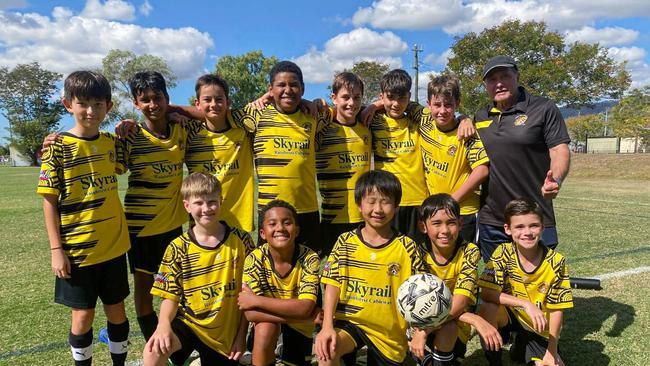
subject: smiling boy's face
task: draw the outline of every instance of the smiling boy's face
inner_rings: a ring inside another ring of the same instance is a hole
[[[134,104],[137,109],[141,111],[146,119],[152,122],[162,121],[166,120],[166,114],[169,103],[169,101],[163,92],[150,89],[148,89],[138,95],[134,100]]]
[[[303,86],[298,77],[295,73],[287,72],[281,72],[276,74],[272,83],[269,87],[269,91],[273,96],[276,109],[283,113],[290,114],[295,112],[298,108],[304,92]]]
[[[272,247],[277,250],[292,248],[294,244],[295,240],[299,233],[299,229],[292,211],[284,207],[273,207],[264,214],[262,225],[260,229],[260,237],[268,243]]]

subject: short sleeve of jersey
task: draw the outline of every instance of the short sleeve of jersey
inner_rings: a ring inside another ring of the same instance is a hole
[[[318,274],[320,265],[319,257],[316,253],[310,250],[307,250],[302,260],[302,271],[301,275],[298,295],[298,299],[302,300],[304,299],[316,302],[319,289],[319,278]]]
[[[158,272],[155,276],[153,285],[151,290],[151,294],[162,298],[171,300],[180,304],[183,289],[182,284],[182,279],[180,275],[181,271],[180,261],[181,251],[180,247],[178,243],[182,238],[177,238],[168,245],[166,249]]]
[[[570,139],[566,125],[559,109],[552,101],[548,101],[545,115],[544,134],[544,140],[549,149],[551,148],[564,143],[569,143]]]
[[[458,275],[453,293],[454,295],[459,294],[468,297],[474,304],[476,301],[476,290],[478,275],[478,264],[481,257],[479,248],[474,243],[468,243],[465,247],[463,256],[464,260],[461,266],[461,269]]]
[[[233,118],[234,123],[240,128],[244,129],[248,132],[255,132],[259,118],[260,112],[251,106],[245,106],[245,107],[232,111],[231,114]]]
[[[479,279],[479,286],[492,289],[501,292],[505,284],[504,261],[505,263],[504,254],[504,245],[502,244],[494,251],[490,259],[487,263]]]
[[[466,152],[469,163],[471,168],[474,169],[479,166],[488,163],[489,159],[480,137],[476,136],[467,140],[467,148]]]
[[[568,271],[566,264],[566,261],[563,257],[557,264],[553,264],[553,266],[557,276],[555,280],[550,287],[547,298],[546,307],[550,310],[564,309],[573,307],[572,293],[570,287]]]
[[[344,236],[352,235],[349,233],[345,233],[340,235],[325,263],[323,269],[321,276],[321,282],[324,284],[333,286],[339,288],[341,287],[340,275],[339,270],[339,251],[341,246],[345,245],[345,241]]]
[[[259,296],[263,296],[265,291],[261,288],[260,281],[260,275],[264,274],[263,256],[263,252],[259,247],[250,253],[246,258],[244,266],[243,283],[247,285],[251,290],[255,294]]]
[[[59,195],[61,191],[61,180],[63,177],[63,170],[62,163],[60,159],[61,151],[60,143],[54,142],[42,156],[42,163],[38,182],[37,193],[43,195]]]

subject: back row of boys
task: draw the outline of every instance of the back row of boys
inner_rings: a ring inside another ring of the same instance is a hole
[[[56,276],[56,301],[74,308],[69,340],[76,361],[89,362],[88,352],[92,339],[92,321],[97,296],[101,298],[107,312],[109,347],[115,363],[124,358],[128,328],[122,301],[128,293],[128,288],[117,288],[95,283],[109,278],[112,285],[118,287],[125,263],[124,253],[129,249],[126,231],[114,229],[127,226],[130,237],[129,263],[134,274],[136,311],[141,329],[148,340],[160,324],[153,309],[150,292],[156,272],[156,284],[170,282],[157,271],[168,243],[182,234],[181,226],[186,220],[180,188],[183,161],[191,172],[202,171],[216,175],[222,182],[224,197],[221,218],[232,227],[240,227],[235,236],[246,242],[244,231],[252,231],[253,193],[253,153],[259,181],[259,208],[279,198],[296,206],[296,223],[304,237],[296,239],[312,246],[323,241],[318,235],[320,227],[314,179],[316,172],[323,198],[323,231],[327,239],[325,252],[329,252],[336,237],[357,227],[364,219],[356,207],[353,191],[358,177],[369,169],[371,145],[375,155],[375,168],[393,172],[399,179],[405,195],[395,221],[399,229],[414,236],[418,226],[417,209],[429,192],[447,191],[461,203],[461,214],[470,218],[478,209],[477,185],[487,176],[487,158],[478,139],[473,138],[464,143],[454,139],[457,125],[453,114],[460,98],[456,79],[443,77],[431,83],[429,90],[430,107],[436,123],[422,107],[412,107],[406,117],[411,78],[402,70],[391,71],[382,80],[381,102],[386,112],[373,118],[370,131],[357,121],[363,84],[354,74],[342,73],[334,80],[332,97],[337,109],[321,111],[316,119],[299,110],[304,87],[300,69],[293,63],[281,62],[271,70],[269,94],[274,103],[259,111],[251,107],[230,113],[227,83],[216,76],[206,75],[197,80],[197,105],[206,123],[169,123],[167,117],[169,99],[163,78],[158,73],[139,73],[130,81],[135,106],[142,111],[146,123],[124,141],[98,131],[98,126],[110,107],[110,88],[101,75],[85,72],[73,73],[66,79],[64,105],[74,115],[76,126],[47,149],[37,191],[45,197],[46,223],[52,251],[52,266]],[[120,220],[114,171],[120,171],[131,170],[125,203],[126,219]],[[91,220],[85,214],[94,211]],[[205,296],[200,290],[194,296]]]

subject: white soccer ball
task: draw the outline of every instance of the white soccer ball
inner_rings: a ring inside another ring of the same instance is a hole
[[[443,323],[446,319],[451,308],[452,295],[449,289],[440,278],[432,274],[426,273],[411,276],[398,288],[397,302],[397,309],[409,325],[421,328],[435,327]]]

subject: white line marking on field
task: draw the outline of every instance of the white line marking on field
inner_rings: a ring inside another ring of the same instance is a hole
[[[638,274],[646,272],[650,272],[650,266],[643,266],[639,267],[626,270],[603,274],[594,277],[595,279],[606,280],[610,279],[623,277],[631,275]]]

